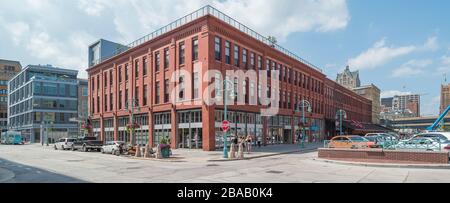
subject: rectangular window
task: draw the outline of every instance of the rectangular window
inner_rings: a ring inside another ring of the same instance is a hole
[[[139,105],[139,87],[135,87],[135,102],[136,104],[134,105]]]
[[[164,69],[168,69],[170,64],[169,62],[170,60],[169,50],[167,47],[164,51]]]
[[[182,65],[185,63],[185,45],[184,43],[180,43],[179,46],[179,64]]]
[[[258,70],[262,70],[262,57],[258,55]]]
[[[250,60],[251,66],[254,70],[255,68],[255,54],[253,53],[250,54]]]
[[[147,92],[147,85],[144,85],[143,90],[143,105],[146,106],[147,104],[148,93]]]
[[[167,78],[164,82],[164,103],[168,103],[169,101],[169,81]]]
[[[128,65],[129,64],[125,64],[125,81],[128,81],[129,72]]]
[[[155,104],[159,104],[160,102],[160,83],[158,80],[155,84]]]
[[[193,89],[193,97],[194,99],[198,99],[199,97],[199,73],[197,72],[196,71],[193,75],[193,84],[194,82]]]
[[[135,70],[135,78],[139,77],[139,60],[136,60],[135,63],[135,68],[134,66]]]
[[[108,108],[107,101],[108,96],[106,93],[104,96],[103,106],[104,104],[104,111],[107,112],[108,110],[107,106]]]
[[[107,77],[107,73],[106,72],[102,75],[104,75],[104,87],[107,87],[108,83]]]
[[[118,68],[118,73],[119,83],[123,82],[122,81],[122,69],[120,65]]]
[[[192,45],[193,43],[192,52],[192,60],[194,61],[198,60],[199,55],[198,54],[198,38],[196,37],[194,38],[193,39]]]
[[[148,72],[147,67],[147,57],[143,57],[143,75],[146,76],[147,74],[147,70]]]
[[[160,54],[161,53],[157,52],[155,54],[155,72],[158,72],[160,69]]]
[[[271,61],[268,59],[266,59],[266,67],[267,77],[270,77],[270,69]]]
[[[100,75],[97,75],[97,90],[101,89],[100,88]]]
[[[118,108],[121,109],[122,109],[122,92],[120,89],[119,93],[118,104]]]
[[[230,48],[231,46],[230,42],[226,41],[225,42],[225,61],[227,64],[231,64],[231,55],[230,50],[231,52]]]
[[[113,111],[113,93],[110,93],[110,99],[109,97],[110,107],[110,111]]]
[[[240,49],[239,46],[235,45],[234,46],[234,64],[236,67],[240,67],[239,54],[240,56],[239,49]]]
[[[125,96],[124,94],[125,99],[124,97],[125,103],[125,108],[128,109],[128,103],[129,103],[128,99],[129,99],[128,89],[125,89]]]
[[[100,96],[97,96],[97,113],[101,112],[100,111]]]
[[[221,61],[221,49],[222,51],[221,44],[221,38],[217,37],[215,37],[215,59]]]
[[[110,70],[109,75],[110,86],[112,87],[113,83],[113,72],[114,71]]]
[[[94,91],[95,87],[94,88],[95,84],[95,77],[92,77],[91,80],[91,90]],[[40,94],[40,87],[39,85],[39,89],[36,89],[37,86],[35,84],[34,88],[35,86],[34,90],[35,89],[34,93],[36,94]],[[36,91],[37,90],[39,91]]]
[[[247,50],[245,49],[243,49],[242,60],[245,68],[248,68],[247,59]]]

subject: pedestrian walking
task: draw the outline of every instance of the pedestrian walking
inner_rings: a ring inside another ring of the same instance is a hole
[[[250,153],[252,149],[252,136],[250,135],[248,135],[246,139],[247,145],[247,152]]]

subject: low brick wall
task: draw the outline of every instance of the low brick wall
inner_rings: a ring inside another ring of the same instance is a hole
[[[419,152],[390,150],[376,149],[331,149],[323,148],[319,149],[319,153],[318,157],[324,159],[344,160],[349,161],[376,162],[387,162],[394,163],[399,162],[418,163],[441,164],[449,164],[449,152]]]

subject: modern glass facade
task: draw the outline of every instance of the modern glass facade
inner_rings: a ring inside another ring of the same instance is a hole
[[[78,118],[78,114],[77,75],[77,71],[62,69],[49,66],[28,66],[9,82],[8,107],[8,121],[10,129],[24,132],[28,135],[28,140],[32,142],[40,142],[42,138],[41,134],[48,135],[49,141],[51,142],[62,137],[74,137],[78,136],[78,124],[70,121],[71,118]]]

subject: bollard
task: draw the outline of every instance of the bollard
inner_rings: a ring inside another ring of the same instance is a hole
[[[141,150],[139,145],[136,145],[135,150],[136,148],[136,152],[135,157],[141,157]]]
[[[161,148],[160,144],[158,144],[157,146],[156,155],[157,160],[158,159],[162,159]]]
[[[244,144],[242,143],[239,144],[238,155],[238,159],[244,159]]]
[[[231,159],[235,159],[236,157],[236,147],[234,143],[231,143],[229,155],[230,160]]]
[[[144,154],[144,158],[149,158],[149,147],[148,143],[145,147]]]

